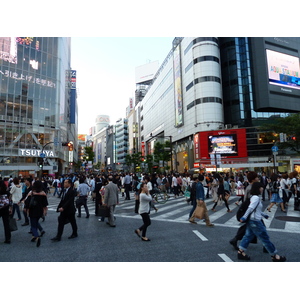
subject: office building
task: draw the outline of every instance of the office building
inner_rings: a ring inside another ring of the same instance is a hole
[[[26,176],[30,175],[37,176],[39,172],[38,159],[43,159],[43,173],[48,174],[71,172],[73,162],[77,162],[77,114],[76,91],[76,71],[71,70],[70,59],[71,46],[69,38],[41,37],[0,37],[0,44],[0,168],[1,176]],[[74,146],[73,151],[69,151],[68,147],[63,147],[62,143],[72,141]]]

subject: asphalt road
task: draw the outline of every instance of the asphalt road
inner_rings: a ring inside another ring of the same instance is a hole
[[[147,235],[152,241],[144,242],[139,239],[133,231],[142,224],[141,217],[133,213],[132,208],[134,204],[133,200],[123,202],[116,208],[116,228],[109,227],[105,222],[99,222],[93,211],[93,202],[89,202],[91,216],[87,219],[82,211],[82,218],[77,218],[78,230],[78,238],[68,239],[72,232],[70,224],[66,224],[61,242],[54,242],[49,240],[56,235],[58,213],[54,212],[59,199],[50,195],[49,200],[49,210],[45,222],[41,223],[46,233],[41,239],[41,245],[38,249],[34,243],[30,242],[29,226],[20,226],[24,220],[18,221],[19,229],[12,233],[12,243],[9,245],[1,243],[0,250],[3,254],[0,260],[4,262],[225,262],[238,262],[237,253],[228,242],[236,233],[238,226],[233,225],[225,218],[224,223],[219,222],[212,228],[206,227],[204,222],[200,221],[195,225],[186,221],[186,212],[191,208],[184,203],[183,199],[179,199],[177,203],[169,203],[158,206],[160,210],[157,214],[151,213],[152,224],[148,229]],[[296,262],[300,261],[298,247],[300,240],[299,232],[286,231],[282,229],[270,228],[269,233],[271,240],[277,248],[279,253],[286,256],[288,262]],[[271,262],[270,255],[262,252],[262,243],[250,244],[248,251],[252,262]],[[175,219],[167,219],[173,209],[177,214]],[[180,205],[184,205],[182,209],[182,217],[178,217]],[[0,228],[0,239],[4,240],[4,232]],[[229,213],[221,218],[229,217]],[[215,216],[210,212],[211,218]]]

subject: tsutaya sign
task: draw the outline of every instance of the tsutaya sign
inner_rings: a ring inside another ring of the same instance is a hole
[[[43,152],[45,155],[45,157],[54,157],[54,152],[50,150],[42,150],[44,151],[37,149],[19,149],[19,155],[21,156],[36,157],[40,157]]]

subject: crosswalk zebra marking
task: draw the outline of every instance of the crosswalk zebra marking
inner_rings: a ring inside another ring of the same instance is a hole
[[[197,230],[193,230],[193,233],[197,236],[203,241],[208,241],[208,239]]]

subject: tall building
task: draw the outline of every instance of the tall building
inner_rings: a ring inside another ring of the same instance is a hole
[[[17,176],[26,176],[31,175],[36,176],[40,170],[37,163],[40,158],[44,161],[43,172],[48,174],[63,173],[71,170],[70,164],[77,160],[77,114],[76,91],[76,71],[71,71],[70,60],[70,53],[71,49],[70,38],[40,37],[10,37],[6,38],[0,37],[0,44],[0,165],[0,172],[3,177],[8,175]],[[73,141],[74,151],[69,151],[68,147],[63,147],[62,143]]]
[[[258,126],[278,116],[286,116],[291,113],[300,111],[300,80],[299,76],[300,38],[247,38],[187,37],[174,39],[171,50],[147,87],[140,103],[140,131],[141,141],[140,150],[145,146],[146,153],[152,153],[155,140],[172,139],[173,147],[173,169],[182,172],[195,167],[210,170],[250,168],[261,171],[268,167],[272,167],[272,163],[267,162],[272,154],[271,148],[274,144],[274,140],[267,139],[263,132],[259,132]],[[278,159],[280,170],[289,170],[293,162],[293,156],[286,153],[279,153]]]

